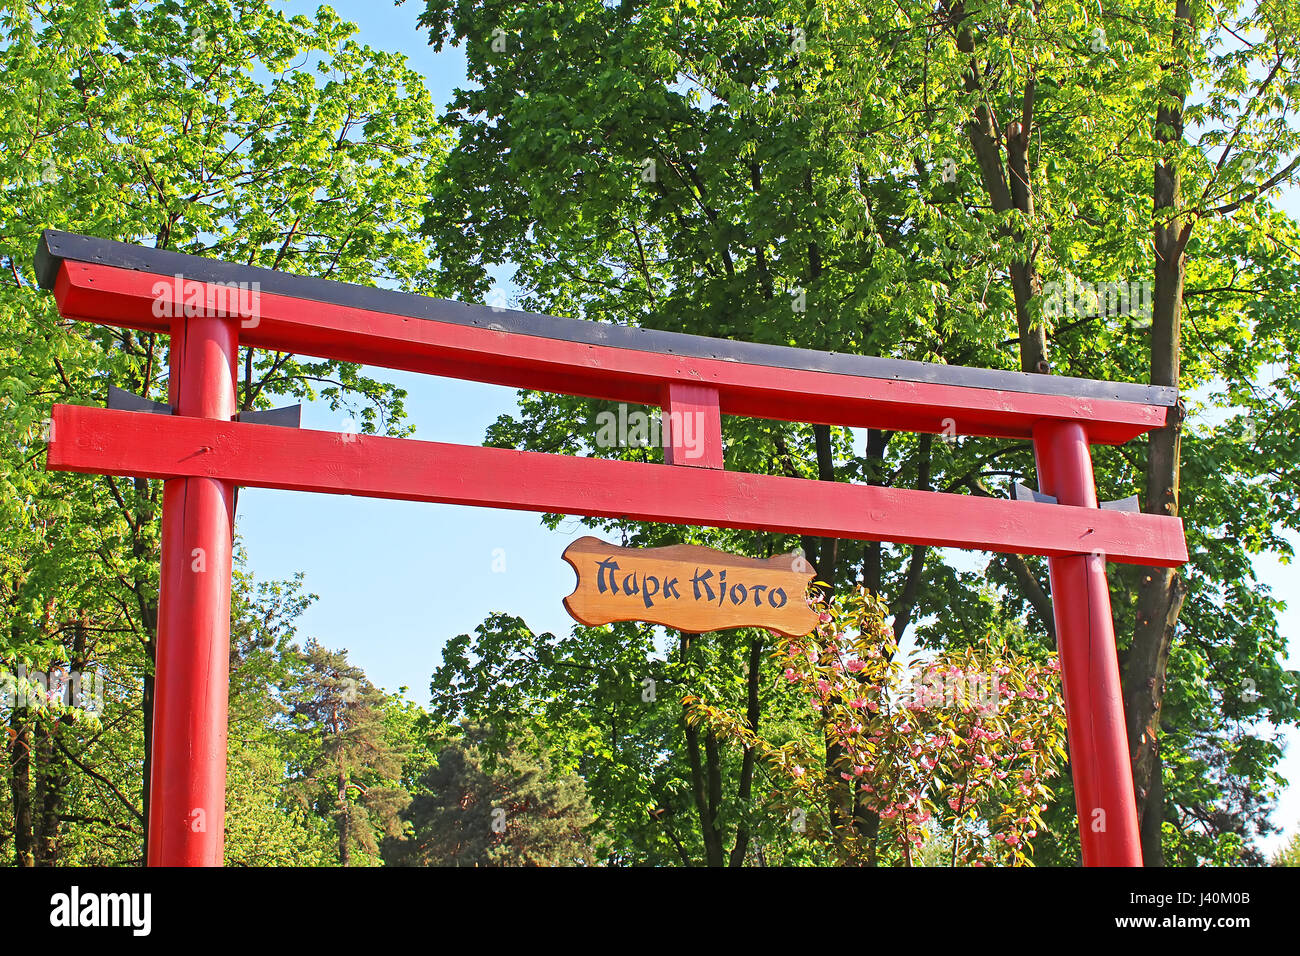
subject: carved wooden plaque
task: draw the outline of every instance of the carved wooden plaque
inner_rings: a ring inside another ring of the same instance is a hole
[[[576,590],[563,601],[569,614],[584,625],[596,626],[618,621],[644,621],[694,633],[743,627],[763,627],[791,636],[804,636],[817,625],[817,615],[807,604],[807,589],[816,572],[800,554],[786,554],[763,560],[729,554],[703,546],[683,545],[646,549],[622,548],[585,535],[567,547],[562,556],[574,569],[578,578]]]

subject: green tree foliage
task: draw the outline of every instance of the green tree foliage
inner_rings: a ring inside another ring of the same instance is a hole
[[[1062,767],[1066,726],[1061,695],[1052,687],[1058,668],[1055,658],[1041,663],[1028,660],[992,640],[937,656],[902,655],[885,617],[883,603],[861,588],[855,593],[819,606],[821,623],[805,638],[781,638],[774,653],[786,681],[798,687],[814,713],[816,733],[780,743],[769,740],[749,720],[689,696],[685,701],[688,724],[706,724],[758,756],[769,773],[770,802],[791,820],[792,831],[819,846],[837,865],[919,864],[927,843],[943,845],[946,865],[1032,865],[1033,848],[1051,792],[1047,785]],[[834,757],[822,773],[829,740]]]
[[[301,576],[286,582],[260,582],[239,568],[232,593],[230,692],[228,738],[225,855],[226,865],[324,865],[337,860],[337,841],[328,816],[310,814],[285,786],[290,764],[312,743],[295,733],[286,696],[303,678],[307,663],[295,644],[297,620],[315,598],[303,591]]]
[[[435,765],[420,777],[419,791],[403,814],[413,831],[405,838],[385,843],[385,861],[396,866],[559,866],[589,864],[597,860],[590,829],[594,820],[582,779],[572,774],[554,773],[548,759],[534,747],[510,746],[489,749],[481,746],[482,730],[471,727],[441,748]]]
[[[431,685],[433,715],[446,723],[463,718],[488,728],[481,745],[491,748],[517,747],[516,740],[535,741],[560,769],[580,775],[585,780],[600,830],[608,836],[608,863],[645,865],[743,865],[753,841],[777,846],[784,821],[752,813],[757,754],[730,745],[710,728],[687,723],[682,699],[690,693],[716,701],[747,699],[766,722],[794,721],[805,708],[763,650],[771,648],[765,632],[672,636],[665,652],[650,626],[624,623],[607,628],[575,627],[568,636],[537,635],[518,617],[495,613],[471,634],[449,640]]]
[[[337,845],[324,825],[328,822],[285,799],[285,761],[278,747],[263,748],[231,750],[227,764],[227,802],[225,824],[225,866],[324,866],[337,862]]]
[[[7,669],[101,671],[116,698],[98,725],[50,721],[23,708],[6,709],[5,772],[11,786],[12,859],[20,863],[138,861],[147,796],[161,483],[44,471],[44,421],[53,402],[103,404],[109,383],[158,400],[167,397],[168,337],[72,322],[59,317],[51,296],[37,290],[30,262],[41,230],[51,227],[335,279],[385,283],[413,291],[436,291],[430,244],[416,235],[420,204],[430,191],[446,144],[424,84],[400,56],[364,47],[350,38],[355,29],[324,6],[312,18],[284,16],[269,0],[56,0],[23,0],[0,10],[0,412],[0,659]],[[364,375],[357,366],[244,349],[240,356],[238,396],[241,409],[316,397],[358,420],[361,431],[403,434],[403,391]]]
[[[314,813],[333,816],[339,865],[345,866],[378,862],[379,840],[402,832],[398,814],[410,800],[400,783],[406,741],[394,738],[385,711],[392,701],[367,680],[363,671],[347,661],[346,652],[331,651],[311,641],[300,654],[302,666],[286,696],[291,712],[293,729],[307,740],[291,769],[294,778],[291,787]]]
[[[1275,854],[1271,862],[1273,866],[1295,867],[1300,865],[1300,833],[1293,835],[1286,845]]]
[[[1254,578],[1254,555],[1292,555],[1286,533],[1300,530],[1295,492],[1295,356],[1300,353],[1300,229],[1269,202],[1300,164],[1295,118],[1300,47],[1294,4],[1166,0],[1097,8],[1067,0],[1035,4],[664,0],[546,4],[427,0],[420,18],[436,48],[453,41],[465,49],[472,83],[458,91],[447,120],[457,136],[424,219],[459,296],[485,296],[493,265],[514,263],[521,307],[601,321],[867,354],[1181,387],[1188,415],[1147,439],[1094,453],[1100,498],[1140,493],[1145,511],[1182,515],[1193,561],[1178,573],[1111,566],[1111,583],[1147,861],[1247,861],[1276,783],[1280,725],[1296,722],[1298,674],[1283,669],[1278,600]],[[887,601],[895,634],[934,648],[972,644],[1011,620],[1044,650],[1055,640],[1045,561],[998,555],[974,572],[925,547],[808,539],[799,543],[829,585],[861,584]],[[729,469],[979,495],[1002,494],[1011,480],[1035,483],[1028,443],[946,436],[847,430],[727,417],[723,423]],[[651,461],[655,450],[596,444],[597,401],[524,393],[520,412],[488,430],[491,444]],[[796,544],[772,535],[658,527],[609,520],[589,522],[638,545],[693,540],[764,557]],[[1061,843],[1040,850],[1040,863],[1078,860],[1067,787],[1047,815]],[[693,642],[698,681],[727,682],[737,659],[708,637]],[[609,662],[626,633],[574,634]],[[491,619],[480,642],[511,644],[522,627]],[[728,681],[729,696],[708,698],[737,713],[749,706],[745,682]],[[696,824],[711,863],[724,857],[707,824]]]

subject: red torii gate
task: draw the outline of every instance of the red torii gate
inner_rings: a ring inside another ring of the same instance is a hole
[[[148,853],[149,865],[221,865],[223,855],[233,495],[241,485],[1044,555],[1048,559],[1084,865],[1142,865],[1105,561],[1176,567],[1188,558],[1180,519],[1097,505],[1089,444],[1119,444],[1166,424],[1177,405],[1176,389],[910,362],[722,340],[489,308],[306,277],[49,230],[35,253],[38,277],[65,317],[172,335],[169,404],[144,411],[54,405],[47,468],[165,480]],[[706,424],[699,452],[689,457],[675,434],[660,465],[277,427],[266,413],[236,415],[236,368],[240,345],[524,388],[662,407],[664,414],[696,414]],[[720,418],[722,413],[809,423],[1032,440],[1041,488],[1006,500],[724,471]]]

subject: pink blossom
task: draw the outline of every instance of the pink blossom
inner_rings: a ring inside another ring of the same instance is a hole
[[[792,769],[792,772],[795,777],[803,777],[805,773],[805,768],[796,764]]]
[[[791,682],[798,680],[798,675],[793,668],[787,668],[784,673],[785,678]]]
[[[850,672],[856,673],[862,671],[866,666],[865,662],[856,659],[848,662],[847,667]]]

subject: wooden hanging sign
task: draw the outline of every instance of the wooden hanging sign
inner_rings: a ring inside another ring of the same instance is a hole
[[[570,544],[561,555],[577,572],[577,588],[563,601],[569,614],[584,625],[597,626],[619,621],[643,621],[694,633],[745,627],[763,627],[790,636],[802,636],[814,630],[819,617],[807,604],[807,589],[816,572],[798,552],[762,560],[733,555],[702,546],[686,545],[639,549],[618,547],[587,535]]]

